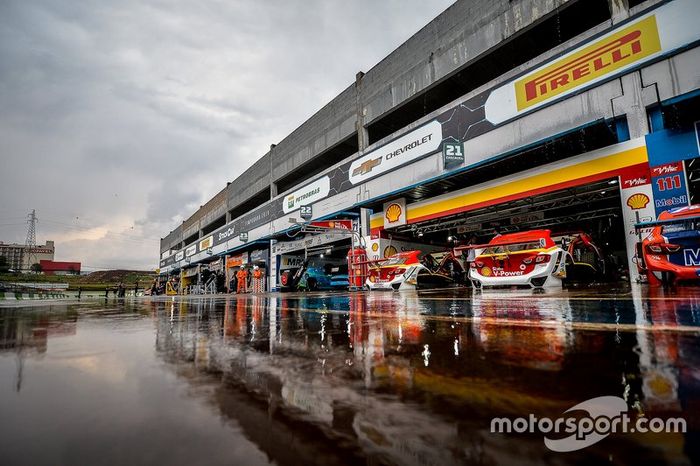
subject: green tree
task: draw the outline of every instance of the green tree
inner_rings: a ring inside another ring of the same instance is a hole
[[[37,263],[33,263],[35,264],[32,264],[30,270],[35,273],[37,274],[41,272],[42,272],[42,268],[41,264]]]

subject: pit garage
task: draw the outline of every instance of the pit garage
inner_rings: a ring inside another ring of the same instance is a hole
[[[587,185],[577,186],[481,208],[465,213],[460,213],[400,226],[383,234],[393,240],[419,242],[432,246],[440,246],[445,249],[471,244],[485,244],[496,235],[538,229],[550,229],[553,236],[583,232],[591,236],[594,243],[604,251],[607,260],[609,278],[619,278],[627,273],[624,227],[622,221],[620,192],[617,179],[611,178]]]
[[[349,285],[347,258],[348,252],[354,245],[353,232],[353,220],[344,220],[316,221],[306,225],[301,229],[282,236],[288,241],[278,240],[272,247],[272,256],[275,287],[282,291],[306,290],[310,291],[327,290],[347,290]]]
[[[471,244],[485,244],[496,235],[540,229],[550,229],[553,238],[585,232],[601,252],[605,262],[598,279],[612,280],[629,279],[634,249],[639,237],[635,236],[634,223],[649,216],[652,208],[646,153],[643,140],[616,144],[495,179],[468,172],[413,188],[402,193],[400,197],[370,207],[377,213],[372,215],[370,224],[376,256],[385,257],[396,250],[386,245],[404,242],[420,243],[426,247],[447,250]],[[583,261],[591,261],[592,257],[578,257]],[[475,183],[480,177],[491,181]]]

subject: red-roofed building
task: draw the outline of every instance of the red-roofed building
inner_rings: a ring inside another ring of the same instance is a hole
[[[49,275],[55,275],[80,274],[81,266],[81,262],[63,262],[48,260],[40,260],[41,269],[44,274]]]

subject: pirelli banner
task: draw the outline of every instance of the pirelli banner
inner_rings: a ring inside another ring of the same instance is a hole
[[[579,47],[528,73],[522,77],[491,92],[485,104],[485,119],[494,124],[499,124],[573,93],[617,75],[700,39],[700,28],[696,25],[700,14],[700,0],[674,0],[653,11],[620,26],[584,45]]]

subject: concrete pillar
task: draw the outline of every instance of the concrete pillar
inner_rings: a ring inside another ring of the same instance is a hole
[[[631,139],[642,137],[650,132],[646,108],[659,102],[655,84],[644,86],[641,80],[641,73],[638,71],[620,78],[622,90],[622,94],[611,101],[614,116],[626,116]]]
[[[278,195],[278,190],[277,185],[274,180],[273,172],[274,164],[274,156],[276,144],[271,144],[269,152],[269,177],[270,195],[270,199],[272,199]]]
[[[359,153],[363,152],[369,144],[368,130],[364,127],[364,120],[365,112],[361,97],[362,78],[364,77],[364,72],[360,71],[356,75],[355,89],[356,93],[356,126],[358,147]]]
[[[608,0],[610,10],[611,14],[612,23],[615,24],[629,18],[629,7],[628,0]]]
[[[611,101],[614,117],[626,116],[628,126],[631,139],[643,137],[650,132],[646,108],[659,102],[655,84],[644,86],[641,80],[641,73],[637,71],[620,78],[622,93]],[[636,265],[633,261],[636,251],[636,243],[642,239],[640,234],[634,230],[634,224],[640,221],[633,216],[639,215],[642,211],[630,212],[629,207],[624,204],[633,191],[641,191],[651,199],[653,196],[650,185],[640,186],[634,189],[625,188],[619,178],[619,189],[621,189],[621,199],[623,215],[623,222],[625,223],[627,256],[631,282],[636,282],[639,276]],[[644,217],[649,216],[653,217],[653,213],[646,213]],[[653,212],[653,206],[648,209]]]

